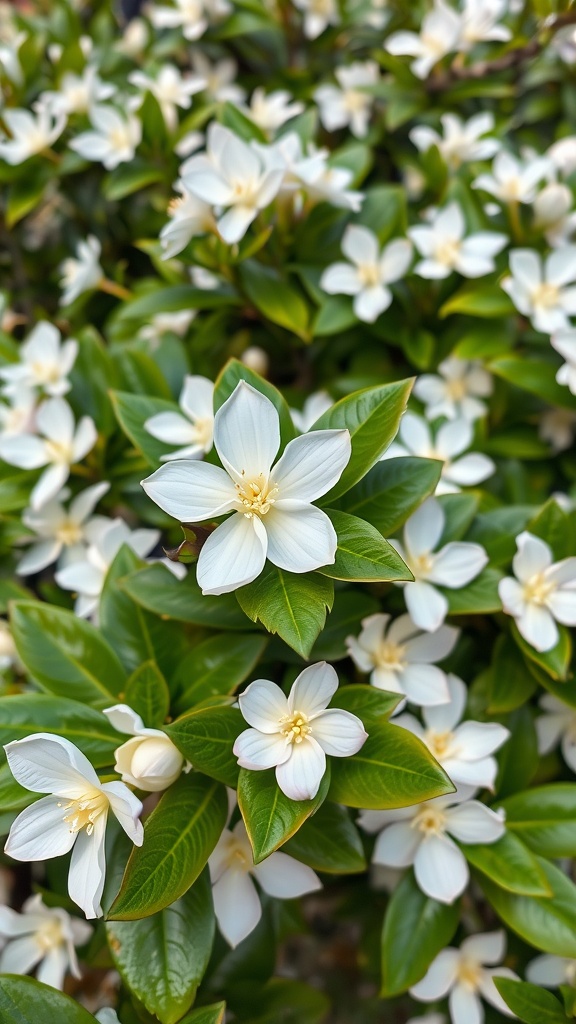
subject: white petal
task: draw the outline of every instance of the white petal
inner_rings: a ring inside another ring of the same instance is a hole
[[[558,641],[559,633],[555,621],[548,609],[532,603],[527,603],[521,615],[516,621],[518,629],[524,639],[538,651],[542,652],[552,649]]]
[[[408,665],[402,673],[400,678],[401,686],[409,701],[419,706],[444,705],[450,699],[445,672],[433,665],[421,664],[414,665]]]
[[[66,566],[55,573],[55,580],[62,588],[93,597],[99,597],[101,592],[105,576],[103,569],[92,565],[85,561],[79,561]]]
[[[504,834],[505,828],[502,817],[480,802],[472,800],[451,808],[447,812],[447,830],[458,840],[463,843],[491,843],[496,841]]]
[[[64,978],[69,966],[67,950],[62,946],[48,950],[36,973],[37,980],[42,983],[61,990],[63,989]]]
[[[49,793],[76,799],[83,795],[90,786],[99,787],[99,780],[93,767],[83,753],[67,739],[53,734],[36,733],[20,740],[13,741],[4,747],[11,772],[20,785],[34,792]]]
[[[262,770],[274,767],[283,762],[290,756],[291,750],[286,738],[282,733],[264,734],[256,729],[250,728],[241,733],[236,740],[233,747],[233,754],[237,757],[239,766],[252,770]]]
[[[383,830],[378,837],[374,848],[373,863],[396,868],[403,868],[413,864],[418,849],[422,840],[422,834],[416,829],[412,828],[410,822],[400,821],[390,825]]]
[[[31,546],[23,555],[19,562],[16,570],[18,575],[26,575],[35,574],[55,562],[62,550],[62,543],[58,540],[47,540]]]
[[[524,530],[516,539],[517,551],[512,562],[514,575],[522,582],[527,582],[532,576],[545,570],[552,564],[552,553],[550,548],[544,541]]]
[[[419,580],[413,583],[408,583],[404,589],[406,604],[414,623],[424,630],[432,632],[437,630],[442,624],[448,611],[448,602],[444,595],[439,592],[429,583]]]
[[[406,657],[409,662],[426,663],[434,663],[442,660],[452,652],[460,634],[458,629],[448,626],[443,626],[433,633],[420,634],[405,641]],[[391,630],[390,639],[394,640]]]
[[[142,487],[151,499],[162,509],[182,522],[200,522],[229,512],[236,504],[237,494],[233,484],[228,475],[220,468],[204,462],[176,461],[162,466],[150,476],[142,481]]]
[[[0,973],[5,974],[27,974],[38,964],[45,954],[34,935],[27,935],[15,939],[9,943],[0,955]]]
[[[546,954],[537,957],[528,964],[526,970],[526,977],[529,982],[546,987],[558,987],[562,984],[567,983],[573,960],[555,955]]]
[[[426,1002],[444,998],[456,980],[459,961],[459,954],[457,950],[447,947],[433,961],[423,979],[410,989],[410,994],[415,998]]]
[[[456,740],[460,748],[459,757],[465,760],[475,761],[487,757],[500,748],[510,735],[509,730],[497,723],[483,723],[468,721],[461,724],[456,731]]]
[[[135,845],[141,846],[143,842],[143,826],[139,819],[143,809],[142,803],[123,782],[115,781],[102,784],[102,790],[109,800],[111,809],[124,831]]]
[[[546,261],[546,278],[552,285],[561,286],[576,280],[576,246],[570,245],[554,250],[548,257]]]
[[[500,963],[505,955],[506,941],[506,936],[503,930],[498,931],[473,935],[467,938],[462,942],[461,951],[465,956],[469,956],[481,964],[490,965],[494,965]]]
[[[271,401],[245,381],[240,381],[231,396],[216,413],[214,427],[214,444],[225,467],[229,465],[241,476],[245,475],[247,481],[261,474],[268,474],[280,443],[279,416]]]
[[[223,216],[218,220],[217,225],[218,231],[222,239],[229,245],[236,243],[242,239],[251,223],[252,223],[257,215],[258,209],[257,205],[251,205],[238,204],[229,208]]]
[[[30,497],[30,505],[33,510],[37,510],[56,496],[62,488],[69,476],[69,466],[64,463],[57,463],[45,469],[32,491]]]
[[[457,589],[465,586],[475,578],[487,564],[488,557],[483,547],[479,544],[463,542],[451,542],[444,547],[435,555],[433,567],[428,577],[431,582],[453,589]]]
[[[241,712],[248,724],[261,732],[271,735],[278,732],[280,720],[289,712],[288,701],[279,686],[267,679],[256,679],[239,695],[238,700]]]
[[[414,455],[422,455],[429,452],[432,445],[432,440],[429,426],[423,418],[411,412],[407,412],[402,419],[399,434],[401,440]],[[406,525],[411,524],[411,531],[415,528],[412,520],[416,519],[416,527],[418,527],[418,513],[415,513]],[[428,507],[427,512],[428,517],[433,515],[435,509]],[[409,544],[410,529],[405,537],[405,543]]]
[[[72,848],[76,835],[70,832],[68,824],[63,820],[66,812],[63,808],[63,802],[59,797],[47,796],[23,810],[13,822],[5,848],[5,853],[16,860],[25,861],[38,861],[64,855]]]
[[[95,445],[98,435],[94,421],[89,416],[83,416],[79,422],[75,433],[72,448],[72,463],[81,461]]]
[[[313,732],[314,737],[328,755],[340,757],[350,756],[359,751],[368,736],[360,719],[355,715],[346,711],[335,709],[328,709],[314,719]]]
[[[210,535],[201,550],[197,565],[197,579],[203,593],[216,595],[232,591],[253,581],[263,570],[267,552],[267,534],[258,516],[248,518],[240,513],[235,513]]]
[[[57,443],[71,443],[74,435],[74,417],[70,405],[63,398],[53,398],[44,401],[37,412],[36,421],[38,430],[49,439]]]
[[[392,294],[388,288],[380,284],[371,287],[365,288],[358,294],[354,300],[353,306],[356,316],[362,321],[368,323],[374,323],[379,316],[383,312],[391,305],[393,297]]]
[[[516,278],[522,286],[530,290],[542,282],[542,270],[541,261],[538,253],[533,250],[527,249],[517,249],[510,252],[510,269],[514,278]]]
[[[515,1017],[498,991],[493,981],[493,977],[503,977],[515,980],[519,980],[518,976],[511,970],[505,967],[497,967],[496,969],[484,972],[479,985],[481,995],[499,1011],[509,1017]]]
[[[413,515],[407,521],[404,531],[404,541],[411,557],[415,557],[433,551],[437,545],[444,529],[445,517],[440,503],[433,499],[427,499]]]
[[[468,453],[450,464],[444,475],[446,479],[460,486],[473,486],[485,480],[495,472],[496,467],[492,459],[481,453]]]
[[[70,897],[84,912],[87,919],[92,919],[102,916],[102,909],[100,904],[105,878],[105,846],[106,814],[102,813],[95,819],[93,833],[89,836],[84,828],[77,835],[71,859],[68,880],[68,888]]]
[[[469,879],[468,867],[463,854],[448,837],[431,835],[422,842],[417,852],[414,863],[416,880],[420,888],[426,895],[443,903],[450,904],[464,891]]]
[[[106,481],[102,482],[84,489],[70,502],[70,516],[74,522],[80,523],[84,523],[93,512],[100,499],[110,490],[110,484]]]
[[[253,872],[258,882],[267,894],[273,897],[283,899],[290,899],[299,897],[322,888],[322,884],[314,871],[308,866],[281,852],[276,852],[254,867]]]
[[[144,427],[149,434],[167,444],[186,445],[195,441],[197,434],[194,426],[182,413],[166,411],[155,415],[145,421]]]
[[[9,464],[24,469],[32,470],[45,465],[48,461],[45,445],[41,439],[29,434],[16,435],[0,438],[0,457]]]
[[[112,725],[118,732],[126,734],[130,736],[136,736],[144,730],[144,724],[142,718],[131,708],[125,704],[118,704],[103,710],[103,714],[105,714]]]
[[[262,521],[267,537],[267,557],[278,567],[294,573],[300,573],[312,571],[322,566],[334,563],[337,545],[337,536],[332,523],[326,513],[312,505],[291,500],[280,500],[271,508]]]
[[[319,662],[306,668],[299,674],[292,687],[288,700],[288,710],[291,715],[296,711],[302,712],[309,718],[315,718],[325,710],[338,688],[338,677],[334,668],[325,662]]]
[[[376,263],[380,254],[378,239],[374,233],[366,227],[359,225],[349,225],[346,229],[342,238],[341,248],[344,255],[355,264]]]
[[[410,241],[406,239],[397,238],[388,244],[383,251],[380,261],[380,267],[383,279],[387,283],[391,283],[404,277],[407,272],[411,262],[413,250]]]
[[[335,294],[356,295],[361,290],[362,286],[357,269],[348,263],[338,262],[328,267],[323,273],[320,282],[320,287],[329,294]]]
[[[547,600],[548,607],[557,621],[565,625],[572,626],[576,625],[576,590],[560,590],[550,594]]]
[[[499,597],[503,605],[504,611],[508,614],[518,617],[523,613],[526,605],[523,588],[514,577],[505,577],[499,581],[498,588]]]
[[[480,1000],[476,992],[463,984],[459,983],[451,991],[449,997],[449,1004],[451,1019],[454,1024],[483,1024],[484,1020],[484,1011]]]
[[[326,768],[326,761],[324,752],[318,743],[312,738],[308,738],[299,745],[292,745],[292,753],[288,760],[276,768],[276,777],[279,787],[285,795],[294,800],[305,800],[312,799],[317,793]]]
[[[467,688],[463,681],[453,674],[447,674],[446,679],[449,695],[449,701],[440,707],[427,708],[423,714],[424,720],[427,727],[437,732],[453,731],[457,724],[463,716],[468,694]]]
[[[319,430],[306,433],[289,442],[283,454],[274,467],[272,473],[273,481],[278,488],[280,500],[291,499],[303,502],[314,501],[329,491],[338,481],[351,456],[351,444],[350,433],[346,428],[342,430]]]
[[[214,902],[214,910],[220,931],[229,944],[234,948],[254,930],[261,917],[261,904],[255,887],[249,875],[239,871],[226,870],[213,887],[212,893]]]

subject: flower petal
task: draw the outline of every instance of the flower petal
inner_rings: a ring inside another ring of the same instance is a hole
[[[280,500],[293,499],[303,502],[310,502],[317,499],[329,491],[338,481],[351,456],[351,443],[350,434],[347,429],[311,431],[290,441],[281,457],[272,470],[273,481],[278,488]]]
[[[268,474],[280,444],[279,416],[272,402],[243,379],[238,384],[232,394],[216,413],[214,427],[214,444],[225,468],[232,467],[239,476],[244,476],[248,480],[262,474]]]
[[[326,754],[339,757],[351,756],[360,750],[368,736],[360,719],[355,715],[347,711],[336,709],[328,709],[314,719],[313,736],[323,749]]]
[[[226,870],[215,884],[212,891],[215,913],[220,931],[228,943],[234,948],[254,930],[262,915],[260,900],[254,884],[248,874],[240,871]]]
[[[450,1014],[453,1024],[483,1024],[484,1020],[484,1012],[481,1001],[475,990],[471,989],[466,985],[458,982],[449,994],[449,1004]]]
[[[447,674],[446,679],[449,695],[448,702],[441,706],[426,708],[423,714],[426,727],[438,732],[452,732],[464,714],[468,693],[466,686],[463,681],[453,674]]]
[[[9,767],[17,782],[33,792],[48,793],[75,799],[84,795],[90,786],[100,788],[99,780],[93,767],[83,753],[67,739],[53,734],[36,733],[20,740],[13,741],[5,746]]]
[[[407,640],[405,645],[407,661],[421,663],[434,663],[442,660],[452,652],[460,634],[460,630],[450,626],[443,626],[432,633],[421,633]],[[388,638],[394,640],[391,630]]]
[[[326,760],[324,752],[318,743],[312,738],[308,737],[305,741],[298,745],[292,745],[292,753],[288,760],[276,767],[276,777],[279,787],[286,796],[294,800],[309,800],[316,796],[326,769]]]
[[[126,785],[118,780],[102,784],[102,789],[109,801],[112,812],[128,836],[135,845],[141,846],[143,842],[143,827],[140,818],[143,808],[142,803]]]
[[[559,633],[554,618],[547,608],[531,603],[527,603],[521,615],[517,618],[516,623],[519,631],[527,642],[540,652],[551,650],[558,643]]]
[[[434,551],[444,530],[445,517],[440,503],[432,498],[428,498],[420,507],[407,521],[404,531],[404,542],[411,558]]]
[[[478,575],[488,562],[488,557],[483,547],[477,543],[457,542],[451,542],[441,549],[435,557],[433,567],[428,576],[431,582],[453,589],[457,589],[465,586]]]
[[[253,872],[258,882],[267,894],[273,897],[283,899],[290,899],[299,897],[322,888],[322,883],[314,871],[308,866],[281,852],[276,852],[254,867]]]
[[[411,703],[421,706],[438,705],[445,705],[449,698],[449,693],[445,673],[435,665],[415,664],[406,666],[401,675],[400,682],[406,696]]]
[[[238,700],[241,712],[248,724],[260,732],[271,735],[278,732],[280,720],[289,713],[288,701],[279,686],[267,679],[256,679],[239,695]]]
[[[446,948],[434,959],[423,979],[410,989],[410,994],[415,998],[422,1001],[434,1001],[445,997],[456,980],[459,961],[459,952],[452,948]]]
[[[17,860],[24,861],[40,861],[66,854],[72,847],[76,838],[64,820],[65,811],[59,798],[54,796],[47,796],[26,808],[19,814],[13,823],[5,847],[5,853]]]
[[[289,758],[291,754],[291,747],[283,733],[265,734],[256,729],[252,728],[244,731],[237,738],[233,747],[233,754],[237,757],[239,766],[252,770],[262,770],[277,766]]]
[[[504,835],[505,828],[503,816],[477,801],[471,800],[453,807],[446,811],[447,819],[446,829],[460,842],[474,844],[488,844],[496,841]]]
[[[417,579],[417,582],[409,583],[404,587],[404,594],[408,610],[415,624],[424,630],[432,632],[437,630],[441,626],[448,611],[448,600],[429,583]]]
[[[334,564],[338,540],[333,525],[326,513],[313,505],[292,500],[280,501],[275,503],[262,521],[267,537],[267,555],[272,563],[287,571],[297,573],[310,572],[322,566]]]
[[[324,661],[306,667],[298,676],[293,685],[288,698],[288,710],[290,714],[299,711],[305,714],[308,718],[315,718],[325,710],[338,688],[338,677],[334,668]]]
[[[422,840],[422,835],[418,830],[413,828],[409,822],[399,821],[388,826],[381,832],[376,841],[373,854],[373,863],[394,868],[403,868],[413,864],[418,849]]]
[[[445,835],[431,835],[422,842],[415,857],[414,868],[416,880],[421,890],[433,899],[446,904],[451,904],[465,889],[469,879],[468,867],[464,856],[458,847]]]
[[[236,506],[237,494],[233,483],[227,474],[220,468],[204,462],[199,463],[188,461],[173,461],[160,468],[140,483],[148,496],[167,513],[182,522],[198,522],[225,514]]]
[[[0,974],[28,974],[46,954],[35,936],[31,934],[17,938],[9,942],[6,947],[0,955]]]
[[[476,934],[467,938],[462,942],[461,951],[464,955],[472,958],[478,962],[485,965],[495,965],[501,962],[505,955],[506,943],[506,936],[504,930],[498,930],[493,932]]]
[[[93,831],[90,836],[84,828],[78,833],[72,854],[68,878],[68,889],[70,897],[84,912],[87,919],[92,919],[102,916],[102,909],[100,903],[105,881],[105,835],[107,815],[103,813],[95,818]]]
[[[522,582],[527,582],[532,576],[545,570],[552,564],[552,553],[550,548],[544,541],[524,530],[516,539],[517,551],[512,562],[514,575]]]
[[[240,513],[235,513],[210,535],[201,550],[197,565],[197,579],[203,594],[212,594],[216,595],[230,592],[253,581],[263,570],[267,552],[267,534],[258,516],[248,518]]]

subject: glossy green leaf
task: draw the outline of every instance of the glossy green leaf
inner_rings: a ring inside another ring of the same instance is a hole
[[[2,974],[0,978],[0,1019],[3,1024],[39,1024],[43,1022],[53,1021],[59,1024],[95,1024],[96,1018],[78,1003],[63,993],[30,977],[18,975]]]
[[[253,260],[247,260],[239,266],[240,281],[249,299],[264,317],[274,323],[292,332],[305,341],[309,341],[309,310],[305,300],[296,286],[289,281],[273,268]]]
[[[347,656],[346,637],[350,635],[357,635],[360,631],[362,619],[377,612],[379,608],[377,601],[372,597],[356,588],[336,589],[333,608],[322,631],[316,641],[310,654],[310,660],[314,662],[321,660],[333,661],[342,659]]]
[[[330,509],[326,511],[337,533],[338,542],[334,564],[322,567],[318,572],[334,579],[363,582],[375,582],[400,580],[411,581],[415,578],[396,551],[371,524],[347,513]]]
[[[252,771],[241,768],[238,780],[238,802],[251,844],[255,863],[259,863],[281,846],[298,831],[300,827],[320,806],[327,796],[330,784],[330,765],[329,763],[317,794],[312,800],[296,801],[289,799],[280,789],[277,783],[274,770]]]
[[[392,713],[403,698],[401,694],[384,691],[367,684],[340,685],[329,706],[337,707],[357,715],[362,721],[366,730],[370,731],[371,727],[389,719]]]
[[[564,681],[568,678],[572,653],[572,643],[570,633],[566,626],[558,625],[559,639],[556,645],[550,650],[543,652],[538,651],[522,637],[514,622],[511,626],[512,636],[526,659],[534,663],[554,680]]]
[[[343,510],[368,521],[384,536],[390,536],[396,533],[410,516],[428,496],[434,493],[441,473],[442,463],[436,460],[412,457],[405,457],[386,460],[375,465],[341,500]]]
[[[556,374],[559,365],[558,361],[549,361],[539,360],[522,356],[505,356],[492,361],[488,367],[491,372],[513,385],[537,396],[547,403],[564,408],[576,409],[576,397],[572,395],[568,388],[557,383]]]
[[[494,981],[497,989],[507,1005],[518,1019],[528,1024],[566,1024],[568,1018],[559,1000],[551,993],[534,984],[508,978],[495,976]]]
[[[518,658],[517,650],[513,641],[508,635],[504,634],[496,639],[492,663],[490,669],[489,699],[488,710],[491,715],[504,714],[514,710],[529,700],[536,688],[536,682],[532,675],[527,671],[525,663]]]
[[[150,164],[141,159],[136,158],[127,164],[121,164],[108,174],[102,185],[102,192],[109,201],[117,201],[156,182],[163,180],[164,172],[162,168]]]
[[[114,751],[123,741],[122,736],[113,729],[106,716],[99,711],[78,701],[46,694],[23,693],[0,697],[0,748],[10,742],[38,732],[53,733],[64,737],[77,745],[97,769],[114,764]]]
[[[295,857],[317,871],[342,874],[362,872],[366,869],[366,862],[361,838],[346,809],[334,803],[325,801],[301,826],[296,833],[283,847],[283,852]]]
[[[165,678],[154,661],[148,661],[142,663],[132,674],[127,681],[124,696],[124,702],[140,715],[146,727],[155,728],[163,724],[168,714],[170,705],[170,695]]]
[[[448,601],[449,613],[453,615],[468,614],[487,614],[501,610],[502,605],[498,592],[498,584],[503,574],[495,569],[489,567],[484,569],[470,584],[459,589],[444,589],[444,593]]]
[[[192,571],[182,580],[177,579],[164,565],[156,563],[129,575],[120,581],[119,586],[137,603],[164,619],[172,619],[217,629],[244,630],[249,627],[246,618],[239,609],[233,595],[203,596]]]
[[[499,318],[515,313],[515,308],[510,299],[497,282],[480,282],[472,281],[461,286],[440,309],[439,316],[443,318],[458,313],[481,318]]]
[[[226,1005],[223,1001],[218,1003],[200,1007],[194,1010],[183,1018],[180,1024],[223,1024],[226,1007]]]
[[[174,685],[178,692],[176,703],[176,711],[181,713],[198,703],[211,697],[232,694],[236,689],[253,671],[267,644],[267,637],[256,633],[246,634],[220,633],[205,640],[193,648],[180,664],[174,678]]]
[[[121,391],[113,391],[110,396],[117,419],[123,431],[136,448],[144,457],[150,467],[157,469],[162,456],[174,451],[174,447],[156,439],[145,429],[144,422],[154,415],[164,412],[175,412],[179,411],[176,403],[162,398],[138,394],[132,394]]]
[[[558,868],[543,858],[537,858],[552,892],[552,897],[540,897],[514,894],[505,890],[484,876],[477,876],[487,899],[506,925],[532,946],[545,952],[576,959],[576,885]]]
[[[174,286],[155,289],[146,293],[123,305],[118,317],[123,320],[148,320],[160,313],[176,312],[185,309],[212,309],[220,307],[239,304],[241,300],[231,289],[222,288],[206,290],[196,288],[191,285],[178,284]]]
[[[246,1003],[245,1008],[249,1014],[250,1024],[292,1024],[324,1024],[330,1005],[326,995],[302,981],[283,978],[273,977],[258,992],[257,1006],[254,1005],[253,987],[246,988]]]
[[[276,633],[302,657],[307,658],[326,620],[326,615],[333,602],[334,592],[332,580],[317,574],[312,575],[289,573],[268,563],[262,574],[252,583],[239,589],[235,593],[241,608],[252,621],[260,621],[270,633]]]
[[[521,837],[527,846],[536,853],[545,857],[554,858],[571,857],[576,846],[576,785],[572,783],[556,783],[537,787],[512,795],[497,804],[505,809],[507,829]]]
[[[235,740],[246,725],[239,709],[228,706],[204,707],[192,711],[178,719],[171,725],[167,726],[165,730],[174,743],[194,768],[231,787],[236,786],[238,775],[237,761],[232,751]]]
[[[514,833],[507,831],[501,839],[494,843],[476,845],[462,844],[461,848],[469,863],[506,890],[521,894],[540,896],[550,896],[551,892],[543,872],[536,858],[518,837]]]

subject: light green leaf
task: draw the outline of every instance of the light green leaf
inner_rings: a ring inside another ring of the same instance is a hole
[[[517,836],[508,831],[496,843],[476,845],[461,844],[461,848],[469,863],[504,889],[515,893],[538,896],[550,896],[551,892],[543,872],[536,858]]]
[[[332,580],[318,574],[310,575],[289,573],[268,563],[263,572],[254,582],[236,591],[236,597],[241,608],[252,621],[260,621],[270,633],[276,633],[302,657],[307,658],[316,639],[324,626],[327,611],[332,607],[334,592]]]
[[[552,892],[552,897],[540,897],[514,894],[505,890],[485,876],[477,877],[487,899],[505,924],[531,945],[545,952],[576,959],[576,885],[559,869],[543,858],[537,858]]]
[[[556,783],[537,787],[512,795],[497,804],[505,809],[507,829],[520,836],[530,849],[541,856],[553,859],[572,856],[576,845],[576,785],[572,783]]]
[[[503,575],[499,570],[489,567],[483,570],[470,584],[459,589],[444,589],[443,593],[448,600],[449,614],[453,615],[468,614],[486,614],[501,610],[502,605],[498,592],[498,584]]]
[[[482,318],[497,319],[513,314],[515,310],[512,301],[496,281],[492,282],[485,281],[481,283],[474,281],[465,284],[454,293],[440,309],[439,316],[443,318],[456,313]]]
[[[559,1000],[551,993],[534,984],[509,978],[495,976],[494,981],[497,989],[507,1005],[518,1019],[528,1024],[566,1024],[568,1018]]]
[[[221,288],[208,290],[195,288],[191,285],[176,285],[152,290],[129,302],[124,303],[118,315],[120,320],[149,320],[159,313],[166,313],[175,312],[185,309],[208,309],[212,310],[220,307],[240,304],[241,300],[233,290],[228,288]]]
[[[161,456],[175,450],[173,446],[158,440],[148,433],[144,426],[145,421],[154,415],[164,412],[179,412],[177,404],[162,398],[117,391],[112,391],[110,394],[115,414],[122,429],[139,452],[143,455],[150,467],[157,469]]]
[[[238,802],[252,848],[255,864],[259,863],[280,847],[297,832],[300,827],[320,806],[327,796],[330,784],[330,763],[329,763],[317,794],[312,800],[296,801],[289,799],[280,789],[276,780],[274,769],[263,771],[253,771],[241,768],[238,780]]]
[[[246,724],[238,708],[227,706],[204,707],[193,711],[178,719],[164,730],[181,752],[192,764],[194,768],[231,787],[236,787],[238,774],[237,760],[232,751],[235,740]]]
[[[327,509],[326,512],[333,524],[338,538],[337,550],[334,564],[325,566],[318,570],[322,575],[341,580],[363,582],[376,582],[402,580],[411,582],[414,578],[410,570],[394,549],[374,526],[355,516],[337,510]]]
[[[378,462],[341,500],[343,510],[368,521],[384,536],[390,536],[396,533],[426,498],[434,493],[441,474],[442,463],[436,460],[412,457],[403,457]]]
[[[180,1024],[223,1024],[226,1006],[224,1002],[200,1007],[194,1010],[183,1018]]]
[[[1,974],[0,979],[0,1020],[5,1024],[37,1024],[52,1021],[62,1024],[95,1024],[96,1018],[79,1004],[68,996],[50,986],[41,983],[32,978],[19,975]]]
[[[366,684],[354,684],[339,687],[331,701],[330,706],[337,707],[357,715],[362,721],[367,732],[375,725],[388,720],[394,710],[403,698],[401,694],[387,692]]]
[[[554,680],[564,681],[568,679],[572,654],[572,644],[570,632],[566,627],[558,624],[559,639],[554,648],[544,652],[539,652],[521,636],[514,621],[510,626],[513,638],[527,660],[533,662],[549,676]]]
[[[79,701],[45,694],[21,693],[0,698],[0,748],[10,742],[38,732],[52,733],[68,739],[81,750],[97,769],[114,764],[114,751],[123,741],[123,737],[112,728],[106,716],[99,711]]]
[[[165,175],[164,168],[156,167],[146,162],[140,158],[136,158],[128,164],[121,164],[107,175],[102,184],[102,192],[106,199],[113,201],[117,201],[152,184],[163,180]]]
[[[576,399],[567,387],[557,383],[556,376],[559,365],[559,361],[548,361],[510,355],[491,361],[487,368],[493,373],[516,387],[532,393],[547,403],[565,408],[576,409]]]
[[[283,846],[283,851],[318,871],[330,873],[344,874],[362,872],[367,868],[362,842],[358,830],[352,822],[348,810],[336,804],[326,801],[301,825],[296,834]]]
[[[163,724],[168,714],[170,705],[170,695],[165,678],[154,661],[145,661],[132,674],[127,681],[124,696],[124,702],[140,715],[146,727],[155,728]]]
[[[268,320],[294,333],[304,341],[309,341],[309,309],[303,296],[296,286],[283,277],[273,268],[249,259],[242,263],[239,268],[240,279],[245,292],[258,311]]]

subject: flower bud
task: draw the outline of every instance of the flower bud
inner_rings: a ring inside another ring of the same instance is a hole
[[[564,218],[570,210],[572,205],[572,195],[570,189],[565,185],[553,182],[549,184],[539,193],[534,201],[533,206],[536,225],[548,227],[556,224]]]
[[[121,774],[122,780],[148,792],[155,792],[164,790],[178,778],[182,771],[184,760],[180,753],[169,738],[159,732],[152,735],[134,736],[116,750],[116,762],[115,769]]]

